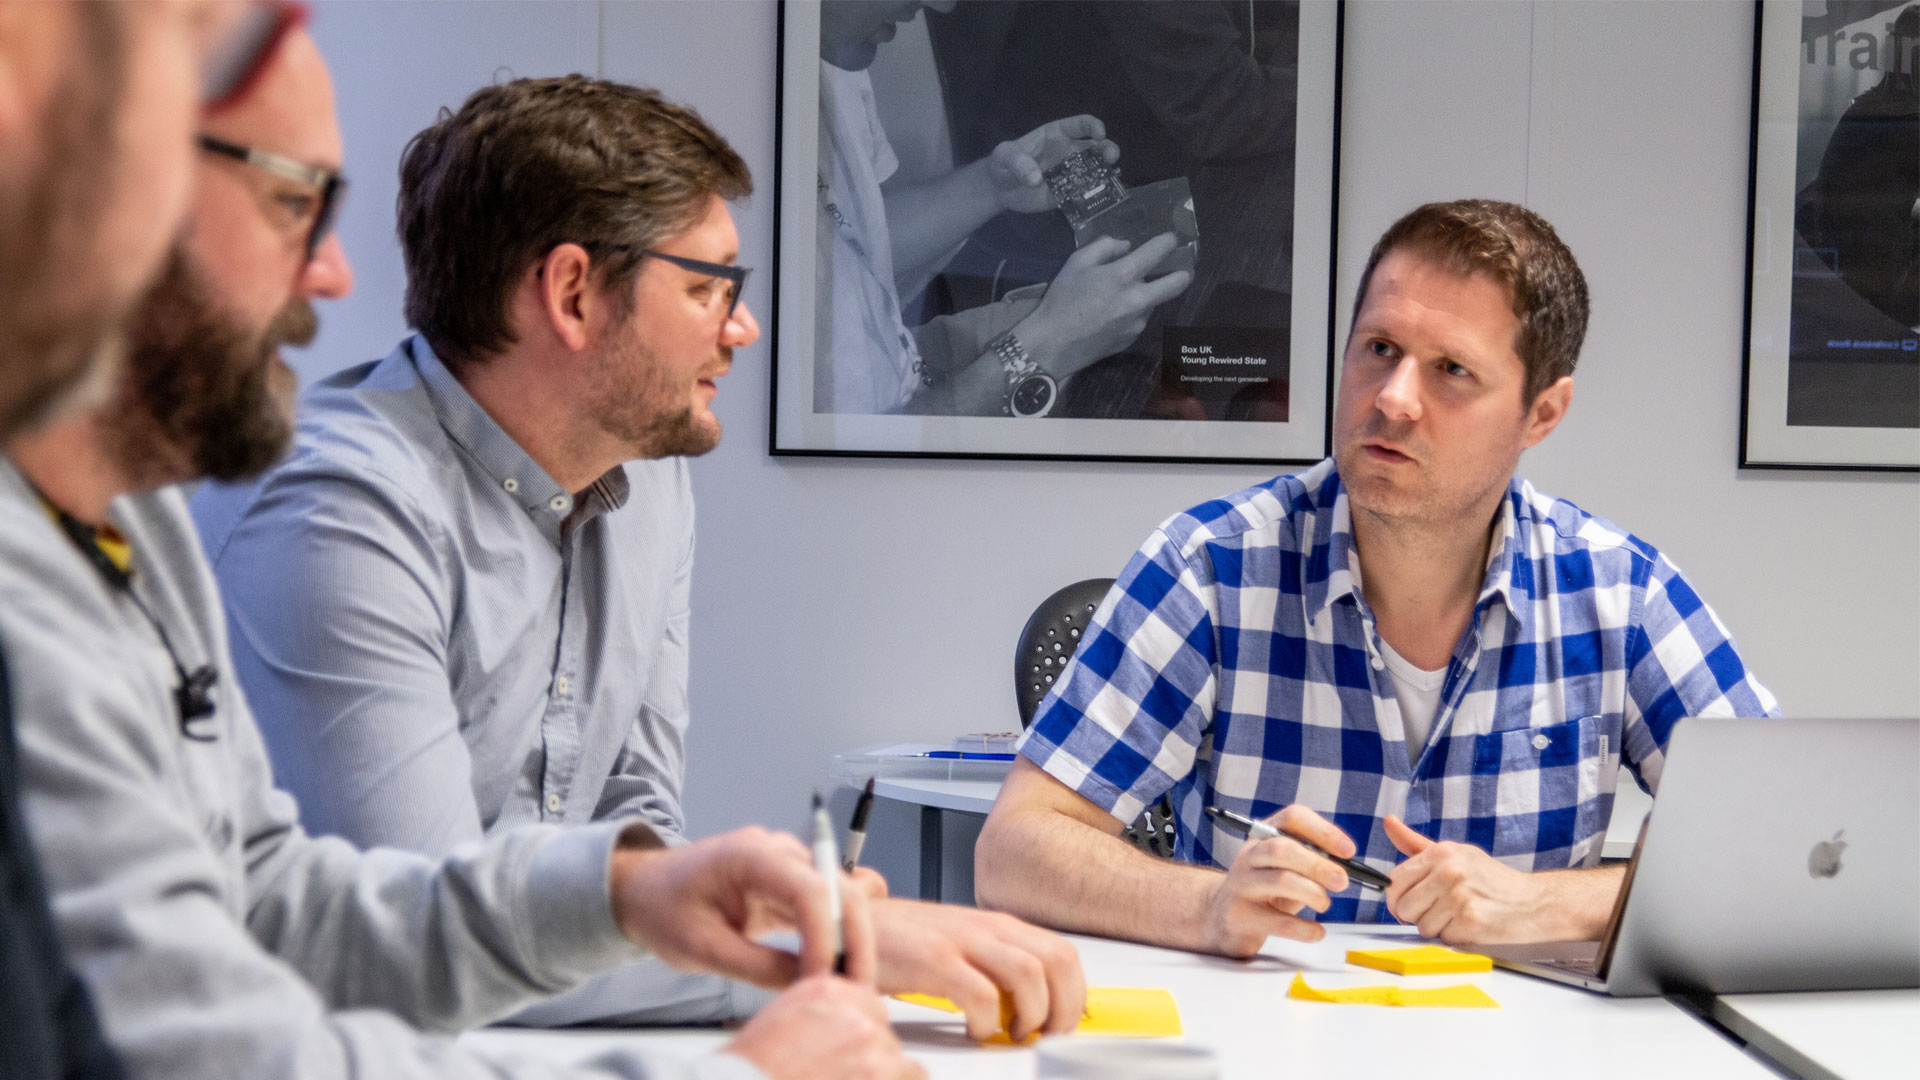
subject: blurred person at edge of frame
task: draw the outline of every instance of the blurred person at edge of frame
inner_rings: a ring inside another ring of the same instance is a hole
[[[192,130],[202,106],[219,109],[236,93],[300,8],[201,0],[65,3],[0,0],[0,440],[47,414],[117,352],[114,333],[153,274],[187,207],[193,163]],[[244,57],[232,51],[244,43],[252,48]]]
[[[209,2],[57,3],[0,0],[0,441],[58,409],[93,372],[109,370],[118,323],[154,271],[186,208],[193,166],[191,135],[201,108],[235,98],[297,10]],[[117,1078],[124,1072],[104,1038],[88,991],[71,969],[53,925],[41,875],[17,793],[17,764],[7,670],[0,662],[0,883],[0,1059],[0,1079]]]

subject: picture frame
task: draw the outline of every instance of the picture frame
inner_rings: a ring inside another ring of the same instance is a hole
[[[1342,5],[1280,0],[1111,4],[966,0],[904,23],[846,29],[835,18],[878,14],[897,5],[825,5],[813,0],[780,3],[771,454],[798,455],[1307,464],[1330,454]],[[1169,81],[1194,80],[1186,112],[1168,115],[1160,99]],[[1181,16],[1181,53],[1153,21]],[[1088,137],[1081,116],[1098,116],[1103,139]]]
[[[1887,95],[1909,93],[1920,50],[1920,7],[1916,0],[1853,0],[1849,3],[1756,0],[1745,324],[1739,454],[1741,468],[1920,471],[1920,296],[1920,180],[1914,179],[1920,138],[1912,113],[1888,123]]]

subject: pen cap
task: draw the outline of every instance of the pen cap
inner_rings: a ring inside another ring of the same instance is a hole
[[[1221,1076],[1218,1060],[1210,1048],[1185,1043],[1153,1042],[1137,1039],[1065,1036],[1045,1039],[1038,1044],[1038,1077],[1042,1080],[1217,1080]]]

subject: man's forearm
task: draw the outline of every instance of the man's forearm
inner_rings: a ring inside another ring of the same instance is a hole
[[[986,170],[986,160],[980,160],[918,185],[882,185],[896,280],[941,257],[1000,212],[1001,207]]]
[[[1003,365],[988,343],[1008,329],[1014,328],[1030,315],[1039,302],[1033,297],[1009,298],[935,318],[912,331],[926,369],[941,376],[919,389],[903,411],[910,414],[991,416],[1002,414],[1008,388]]]
[[[1007,390],[1007,380],[995,353],[987,351],[977,354],[973,362],[944,378],[918,388],[902,411],[910,415],[996,416],[1003,413]]]
[[[1196,951],[1209,951],[1205,922],[1210,895],[1224,875],[1216,870],[1155,858],[1116,836],[1049,809],[1010,809],[991,815],[976,845],[975,890],[978,903],[1060,930],[1089,933]]]

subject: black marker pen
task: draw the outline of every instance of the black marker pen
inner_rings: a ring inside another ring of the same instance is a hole
[[[1334,856],[1310,841],[1290,833],[1283,833],[1271,825],[1222,808],[1209,806],[1204,809],[1208,814],[1238,827],[1246,832],[1251,840],[1262,840],[1283,836],[1342,867],[1353,881],[1364,887],[1384,892],[1389,884],[1389,879],[1378,870],[1357,861]]]

